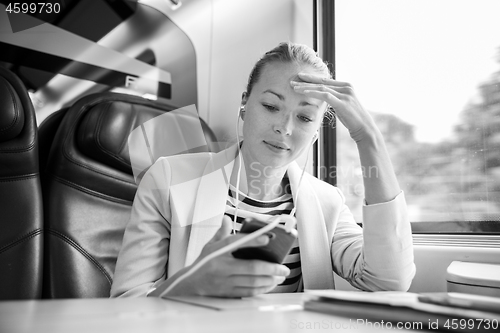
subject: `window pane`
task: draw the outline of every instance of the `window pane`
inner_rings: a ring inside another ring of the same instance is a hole
[[[386,140],[399,181],[406,195],[412,222],[451,221],[498,221],[500,217],[500,34],[500,2],[496,0],[471,1],[436,0],[336,0],[336,76],[338,80],[352,83],[360,101],[373,115]],[[345,193],[356,218],[361,222],[361,205],[363,198],[362,178],[356,149],[342,125],[338,125],[338,185]]]

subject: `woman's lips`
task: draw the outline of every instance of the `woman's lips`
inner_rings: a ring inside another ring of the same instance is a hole
[[[269,146],[275,148],[279,150],[286,151],[290,149],[285,143],[283,143],[275,141],[263,141]]]

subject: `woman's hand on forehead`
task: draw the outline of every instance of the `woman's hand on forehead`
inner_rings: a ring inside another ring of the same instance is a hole
[[[350,83],[339,81],[319,75],[306,73],[299,73],[298,76],[301,81],[291,81],[291,85],[296,92],[325,102],[331,106],[334,110],[335,114],[338,118],[346,127],[355,141],[360,140],[367,130],[374,125],[373,121],[371,117],[358,100]]]

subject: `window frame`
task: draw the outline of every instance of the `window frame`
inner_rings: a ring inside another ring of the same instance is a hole
[[[487,236],[495,244],[500,245],[500,232],[500,222],[490,220],[474,221],[458,221],[420,222],[410,221],[412,228],[412,234],[419,235],[417,239],[426,239],[426,236],[445,235],[449,235],[450,239],[454,239],[459,235],[467,235],[469,240],[472,240],[472,244],[476,243],[474,239]],[[313,5],[313,34],[314,48],[324,60],[328,62],[334,80],[335,78],[335,54],[336,50],[335,45],[335,0],[314,0]],[[337,184],[336,174],[327,173],[324,175],[319,172],[323,168],[337,167],[337,132],[334,126],[323,126],[320,131],[320,136],[314,146],[313,161],[314,176],[334,186],[338,185]],[[362,222],[357,224],[362,226]]]

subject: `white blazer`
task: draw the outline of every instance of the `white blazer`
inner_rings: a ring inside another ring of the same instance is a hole
[[[155,285],[194,262],[204,246],[213,236],[220,227],[227,199],[229,182],[237,153],[237,145],[217,153],[201,153],[173,156],[160,158],[147,172],[139,185],[117,262],[110,297],[127,296],[146,296]],[[294,161],[287,171],[296,209],[303,283],[305,289],[334,289],[333,271],[361,290],[408,290],[415,273],[413,259],[412,236],[403,192],[391,201],[363,207],[363,229],[356,224],[340,190],[306,173],[303,178],[298,199],[296,193],[302,171]]]

